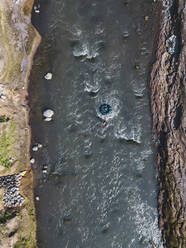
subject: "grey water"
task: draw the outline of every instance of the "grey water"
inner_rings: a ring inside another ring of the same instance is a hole
[[[35,58],[29,86],[30,98],[30,123],[32,127],[32,144],[43,143],[43,148],[31,153],[36,160],[36,164],[32,166],[35,174],[35,196],[39,196],[40,201],[36,201],[36,210],[38,223],[37,236],[39,248],[161,248],[161,236],[158,226],[156,169],[151,130],[151,119],[148,84],[149,71],[153,55],[153,46],[158,20],[156,2],[147,0],[75,0],[43,0],[35,2],[40,4],[40,13],[33,13],[33,22],[42,36],[42,42]],[[56,112],[52,122],[43,122],[42,111],[46,108],[51,108]],[[109,104],[113,110],[105,116],[100,113],[100,104]],[[52,80],[45,80],[44,75],[48,72],[52,72],[53,76]]]

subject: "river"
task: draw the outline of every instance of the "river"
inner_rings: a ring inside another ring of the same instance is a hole
[[[43,148],[36,152],[31,152],[37,163],[32,166],[35,176],[35,194],[40,200],[36,202],[36,210],[38,222],[37,236],[38,248],[162,248],[161,237],[158,226],[156,168],[151,129],[151,117],[148,84],[148,76],[152,60],[153,46],[158,20],[156,2],[147,0],[75,0],[41,0],[35,4],[40,3],[40,13],[33,13],[33,23],[39,31],[43,39],[35,58],[30,80],[30,122],[32,129],[32,144],[43,143]],[[42,118],[42,111],[46,108],[51,108],[56,112],[52,122],[44,122]],[[101,115],[100,108],[101,104],[108,104],[112,110],[106,115]],[[45,80],[44,75],[48,72],[52,72],[53,76],[52,80]],[[43,171],[46,166],[47,173]]]

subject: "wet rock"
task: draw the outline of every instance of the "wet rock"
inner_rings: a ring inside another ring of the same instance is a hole
[[[129,33],[130,32],[126,31],[122,33],[124,34],[122,35],[124,39],[127,39],[129,37]]]
[[[49,122],[53,119],[51,118],[45,118],[44,121]]]
[[[30,161],[31,164],[34,164],[35,163],[35,159],[33,158],[31,158]]]
[[[38,7],[36,6],[34,6],[34,12],[38,14],[40,13],[40,11]]]
[[[43,174],[47,174],[47,170],[45,169],[42,170]]]
[[[48,165],[43,165],[43,169],[48,169]]]
[[[39,201],[40,200],[39,196],[37,196],[35,197],[36,201]]]
[[[32,151],[38,151],[39,147],[38,149],[38,145],[34,145],[32,148]]]
[[[5,100],[6,99],[6,95],[2,94],[0,94],[0,99]]]
[[[41,147],[42,149],[43,145],[39,143],[35,145],[32,147],[33,152],[34,151],[38,151]]]
[[[51,121],[54,114],[54,111],[50,109],[46,109],[43,113],[44,121]]]
[[[43,77],[47,80],[51,80],[53,76],[52,73],[49,72]]]
[[[42,148],[44,146],[42,144],[38,143],[38,148]]]

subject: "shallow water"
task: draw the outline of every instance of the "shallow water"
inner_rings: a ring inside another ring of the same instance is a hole
[[[136,1],[132,0],[128,1],[104,0],[74,0],[42,0],[41,5],[41,14],[33,14],[33,22],[40,32],[44,40],[36,56],[31,76],[30,93],[31,115],[31,122],[33,133],[33,143],[41,142],[45,147],[34,153],[37,163],[33,166],[36,176],[36,185],[35,194],[40,197],[40,201],[36,203],[38,222],[38,243],[40,248],[149,248],[154,244],[158,248],[162,247],[160,234],[158,229],[157,204],[157,191],[155,167],[151,131],[151,119],[148,86],[148,78],[149,64],[152,59],[152,49],[154,33],[155,32],[153,22],[157,22],[157,17],[152,10],[156,3],[146,0]],[[53,122],[47,123],[42,120],[42,111],[48,107],[55,111],[55,116]],[[100,105],[106,103],[112,107],[112,111],[106,115],[102,115],[99,110]],[[48,72],[53,72],[53,80],[46,81],[43,76]],[[47,174],[43,174],[43,165],[47,165]]]

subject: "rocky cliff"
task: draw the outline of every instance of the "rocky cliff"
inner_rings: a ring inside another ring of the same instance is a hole
[[[161,12],[159,36],[155,61],[152,68],[150,84],[151,92],[151,106],[153,118],[153,130],[157,151],[158,178],[159,186],[159,194],[158,198],[159,212],[159,225],[162,231],[164,246],[168,248],[182,248],[186,247],[185,219],[184,218],[185,211],[184,184],[185,162],[185,133],[186,129],[185,98],[185,45],[184,43],[186,26],[185,17],[186,9],[184,0],[161,1]]]

